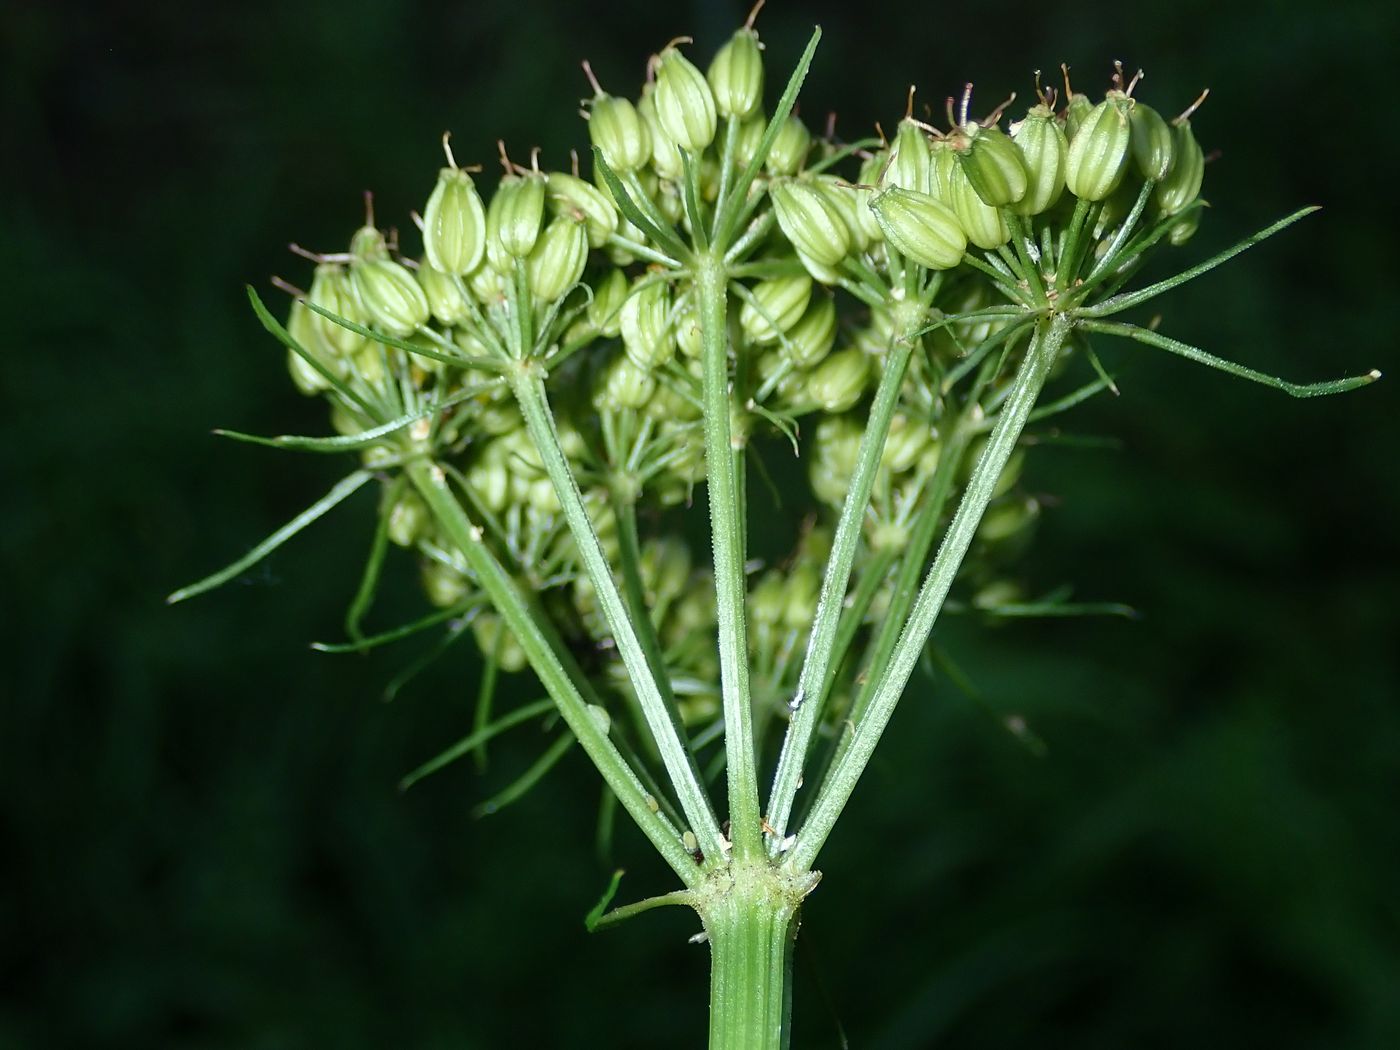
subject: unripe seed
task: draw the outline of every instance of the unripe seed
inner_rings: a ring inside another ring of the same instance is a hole
[[[416,271],[418,280],[428,301],[432,317],[444,326],[450,327],[463,323],[470,315],[470,311],[453,278],[436,269],[427,260],[423,260]]]
[[[928,139],[924,131],[909,118],[900,121],[892,148],[892,161],[885,177],[885,185],[921,193],[932,193],[932,159]]]
[[[756,111],[762,100],[764,74],[760,44],[756,33],[747,26],[738,30],[716,54],[709,68],[707,77],[718,113],[728,118],[743,120]]]
[[[990,544],[1003,544],[1018,538],[1034,525],[1039,517],[1040,503],[1033,498],[1028,497],[993,504],[987,511],[978,529],[978,537],[982,542]]]
[[[1169,231],[1167,237],[1170,244],[1178,247],[1186,243],[1196,232],[1199,226],[1202,213],[1202,209],[1196,209],[1181,218]]]
[[[487,219],[489,260],[501,273],[510,274],[514,272],[514,260],[529,257],[539,237],[544,218],[546,182],[543,178],[534,174],[524,177],[508,176],[502,180],[490,202]]]
[[[590,142],[599,149],[606,164],[618,172],[631,172],[643,167],[652,159],[651,134],[647,124],[632,102],[626,99],[601,94],[593,100],[588,115]]]
[[[430,264],[436,269],[448,275],[463,276],[478,266],[484,252],[486,223],[483,203],[469,174],[454,166],[441,169],[437,183],[426,205],[423,215],[423,238],[425,253]]]
[[[915,465],[930,443],[931,435],[927,424],[921,423],[900,412],[892,418],[890,428],[881,457],[881,465],[892,473],[903,473]]]
[[[735,143],[735,162],[740,167],[745,167],[752,162],[758,151],[768,121],[760,108],[754,114],[740,124]]]
[[[850,251],[857,254],[865,252],[869,247],[872,240],[879,240],[878,236],[872,238],[861,224],[860,214],[864,214],[869,226],[878,233],[878,226],[868,209],[870,191],[858,189],[834,176],[818,175],[810,178],[810,184],[837,208],[845,223],[850,236]]]
[[[699,406],[692,400],[687,398],[678,390],[665,382],[658,382],[654,392],[644,408],[645,414],[658,421],[675,420],[699,420],[703,414]]]
[[[955,150],[955,155],[965,176],[981,200],[990,207],[998,208],[1018,203],[1026,195],[1029,183],[1029,171],[1023,155],[1009,137],[995,127],[982,128],[975,122],[967,122],[959,139],[966,142],[966,148]]]
[[[853,202],[853,216],[852,231],[856,241],[862,244],[862,250],[870,244],[884,240],[884,233],[870,205],[875,192],[869,189],[857,189],[850,195]],[[886,159],[886,154],[877,154],[867,159],[862,165],[857,181],[863,186],[874,186],[884,166]]]
[[[513,633],[495,613],[481,612],[472,622],[472,631],[482,655],[488,659],[494,656],[501,671],[515,673],[524,670],[528,663],[526,654]]]
[[[424,591],[430,603],[436,607],[445,608],[458,604],[466,598],[470,591],[468,581],[461,573],[435,560],[424,560],[421,571],[421,579]]]
[[[365,320],[356,300],[349,276],[344,267],[334,263],[322,263],[317,266],[307,298],[309,302],[350,321],[363,324]],[[311,333],[331,352],[344,356],[353,355],[365,345],[365,337],[319,314],[306,310],[306,319]]]
[[[1103,200],[1116,189],[1126,170],[1131,136],[1128,113],[1132,106],[1132,100],[1121,95],[1108,97],[1093,109],[1070,140],[1066,164],[1066,183],[1071,193],[1083,200],[1093,202]]]
[[[701,329],[698,311],[690,300],[687,298],[682,300],[675,323],[675,329],[678,345],[682,353],[688,358],[697,360],[702,356],[703,342],[703,334]]]
[[[410,335],[429,320],[430,310],[426,296],[412,273],[404,266],[388,258],[358,259],[352,264],[351,282],[359,306],[371,324],[396,337]]]
[[[793,366],[786,350],[770,349],[760,354],[756,363],[757,385],[766,386],[777,377],[771,389],[776,398],[768,404],[791,405],[804,401],[805,377],[803,371]]]
[[[654,96],[658,122],[670,141],[689,152],[697,154],[709,146],[715,136],[717,119],[714,96],[704,75],[674,47],[667,47],[660,56]]]
[[[765,161],[766,171],[775,176],[793,176],[802,169],[811,144],[811,134],[799,117],[791,114],[780,127]]]
[[[809,397],[825,411],[833,413],[843,412],[853,406],[860,398],[864,391],[869,374],[869,363],[866,355],[855,349],[846,349],[830,355],[808,376],[807,389]]]
[[[663,179],[674,181],[683,177],[684,167],[676,141],[665,131],[660,121],[656,105],[656,89],[654,84],[648,84],[636,108],[648,127],[652,151],[651,162],[656,174]]]
[[[741,328],[750,341],[760,345],[777,342],[781,335],[796,324],[807,308],[812,294],[812,279],[805,275],[762,280],[751,289],[752,301],[746,301],[741,308],[739,320]]]
[[[813,622],[822,579],[813,564],[815,559],[803,558],[796,564],[785,582],[781,624],[789,630],[805,632]]]
[[[850,252],[850,230],[841,211],[822,190],[809,183],[791,181],[773,182],[770,189],[778,224],[789,241],[803,254],[823,266],[836,267]]]
[[[1187,207],[1199,196],[1204,170],[1204,158],[1202,150],[1192,130],[1190,120],[1173,121],[1173,131],[1175,162],[1167,177],[1157,184],[1154,195],[1157,206],[1164,216],[1173,215]]]
[[[859,458],[859,449],[862,436],[862,428],[856,420],[843,416],[824,420],[817,426],[814,452],[817,459],[842,474],[849,475],[853,473]]]
[[[288,324],[289,334],[311,355],[333,372],[338,371],[336,359],[330,356],[318,338],[310,319],[314,316],[301,301],[293,301]],[[300,355],[289,349],[286,356],[287,369],[297,389],[306,396],[313,396],[330,389],[330,382]]]
[[[666,364],[674,357],[676,344],[670,318],[671,304],[669,291],[665,284],[657,282],[645,285],[632,293],[623,304],[621,312],[621,333],[627,358],[638,368],[649,372]]]
[[[829,287],[839,285],[842,279],[841,273],[835,268],[815,259],[798,249],[796,253],[798,260],[813,280]]]
[[[552,302],[560,298],[581,278],[587,262],[589,248],[585,224],[567,216],[560,216],[551,221],[545,228],[527,261],[527,275],[532,293],[544,302]]]
[[[1072,141],[1085,121],[1094,110],[1094,105],[1088,97],[1080,92],[1071,95],[1064,111],[1064,128],[1067,139]]]
[[[616,358],[604,375],[602,385],[595,397],[595,403],[601,410],[643,409],[654,395],[656,383],[652,372],[648,369],[638,368],[626,355]]]
[[[1171,170],[1175,159],[1175,147],[1173,130],[1155,109],[1141,102],[1136,102],[1129,115],[1131,130],[1131,146],[1135,167],[1143,179],[1161,182]]]
[[[404,492],[387,511],[387,535],[392,542],[401,547],[412,548],[419,537],[426,534],[431,519],[426,506],[414,492]]]
[[[617,337],[621,330],[621,309],[629,294],[630,289],[625,275],[621,269],[612,269],[598,284],[594,292],[594,296],[587,308],[587,320],[599,334],[609,338]]]
[[[358,259],[370,259],[387,258],[389,254],[387,242],[382,231],[372,225],[368,224],[357,229],[352,236],[350,244],[350,254]]]
[[[912,261],[930,269],[950,269],[959,265],[966,251],[967,239],[955,213],[931,195],[893,186],[872,198],[870,206],[890,246]]]
[[[498,300],[505,294],[506,283],[503,271],[488,258],[465,278],[467,285],[474,297],[482,303],[490,303]],[[491,253],[490,246],[491,242],[488,238],[488,257]],[[501,253],[504,258],[510,258]]]
[[[1009,230],[999,210],[986,204],[977,193],[961,169],[956,169],[950,175],[950,196],[954,212],[969,241],[984,250],[992,250],[1010,240]]]
[[[780,345],[783,354],[796,368],[809,369],[821,362],[833,348],[836,332],[836,313],[834,299],[828,294],[822,294],[815,299],[794,326],[786,332],[786,338]]]
[[[550,201],[556,214],[566,213],[585,222],[590,246],[596,248],[603,246],[610,235],[616,232],[618,227],[618,214],[613,205],[611,198],[590,184],[572,175],[560,172],[551,172],[547,177],[547,187]]]
[[[1065,188],[1065,169],[1068,147],[1063,128],[1046,105],[1037,105],[1031,109],[1015,130],[1013,141],[1024,157],[1029,177],[1026,194],[1013,208],[1019,215],[1032,216],[1042,214],[1058,201]]]

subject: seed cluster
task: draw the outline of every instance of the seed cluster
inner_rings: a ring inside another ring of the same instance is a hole
[[[1036,102],[1015,121],[1003,105],[981,120],[969,119],[971,89],[948,103],[944,128],[914,117],[913,97],[893,136],[849,142],[792,114],[771,129],[764,111],[764,52],[756,30],[743,26],[702,71],[672,42],[653,57],[638,99],[608,94],[587,70],[593,93],[583,104],[593,159],[558,171],[517,163],[500,147],[502,175],[487,199],[450,150],[417,223],[423,248],[416,256],[370,217],[344,253],[318,254],[310,288],[291,305],[289,371],[301,391],[329,399],[333,425],[384,478],[383,535],[417,554],[430,603],[459,612],[483,652],[507,672],[526,667],[525,651],[483,600],[470,570],[413,490],[395,479],[393,467],[423,454],[442,464],[498,557],[529,590],[605,693],[624,696],[630,688],[537,443],[527,430],[509,380],[528,368],[547,374],[554,428],[610,564],[640,590],[686,725],[700,732],[720,719],[711,569],[685,542],[684,515],[706,478],[701,390],[702,325],[692,258],[719,241],[731,281],[728,323],[732,441],[760,471],[806,476],[811,521],[789,559],[755,568],[748,591],[755,705],[780,717],[797,679],[836,519],[850,489],[883,363],[895,347],[912,345],[873,485],[851,588],[861,633],[891,609],[902,560],[924,563],[949,491],[964,482],[1029,336],[1019,319],[1037,310],[1070,308],[1116,292],[1156,242],[1182,244],[1196,229],[1204,158],[1186,113],[1169,121],[1133,96],[1138,81],[1116,73],[1102,101],[1036,86]],[[1015,455],[965,571],[965,606],[993,610],[1025,599],[1008,573],[1038,517],[1039,503],[1017,487],[1023,453]],[[829,720],[838,722],[861,678],[856,664],[844,667]],[[1061,364],[1086,344],[1076,335]]]

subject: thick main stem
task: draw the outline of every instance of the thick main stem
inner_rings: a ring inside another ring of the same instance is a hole
[[[720,892],[710,895],[711,885],[696,891],[697,905],[711,949],[710,1050],[785,1050],[791,1044],[791,992],[790,983],[792,951],[798,929],[801,901],[817,880],[812,874],[800,879],[786,878],[766,865],[735,865]]]
[[[731,431],[731,404],[727,318],[727,277],[721,257],[713,251],[697,258],[695,281],[699,296],[702,339],[703,395],[708,499],[712,532],[722,696],[724,715],[730,831],[736,860],[757,856],[761,848],[758,788],[749,683],[743,534]]]

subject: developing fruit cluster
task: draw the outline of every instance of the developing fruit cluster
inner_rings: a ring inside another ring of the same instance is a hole
[[[607,93],[584,64],[593,93],[583,104],[593,158],[552,171],[499,152],[501,175],[488,195],[450,151],[416,224],[421,254],[367,220],[344,253],[318,255],[310,286],[291,306],[288,366],[300,390],[328,398],[333,426],[383,479],[382,536],[418,555],[426,595],[504,671],[524,669],[525,652],[485,601],[469,567],[394,467],[426,454],[442,465],[498,558],[536,599],[604,696],[628,711],[630,689],[541,454],[513,396],[510,377],[532,367],[547,376],[554,428],[610,564],[641,593],[682,718],[698,742],[716,738],[721,725],[711,567],[684,539],[684,514],[704,488],[700,305],[686,252],[727,234],[732,441],[756,472],[805,477],[811,521],[789,559],[753,570],[748,595],[756,725],[785,717],[813,617],[835,519],[848,493],[886,354],[912,343],[870,500],[851,588],[864,632],[892,606],[905,560],[922,568],[952,490],[964,482],[1015,369],[987,364],[1017,359],[1029,335],[1021,313],[1068,308],[1113,294],[1137,268],[1154,239],[1180,245],[1196,230],[1204,159],[1186,112],[1170,121],[1133,96],[1139,80],[1117,72],[1102,100],[1036,87],[1036,103],[1013,121],[1006,103],[980,120],[970,119],[970,84],[938,128],[914,116],[913,97],[893,136],[848,143],[792,114],[765,137],[763,48],[753,27],[739,29],[702,72],[673,41],[652,58],[638,99]],[[1005,567],[1024,547],[1040,505],[1017,487],[1020,452],[1004,475],[963,575],[966,604],[989,611],[1022,600]],[[833,694],[831,725],[847,713],[861,668],[849,662]],[[732,230],[716,228],[736,185],[747,187]]]

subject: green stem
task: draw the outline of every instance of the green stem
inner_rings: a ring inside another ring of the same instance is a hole
[[[641,550],[637,527],[635,498],[630,494],[618,492],[615,486],[609,493],[618,526],[619,556],[623,580],[623,591],[630,619],[636,629],[645,657],[677,733],[683,737],[683,728],[661,646],[647,603],[644,583],[641,573]],[[648,739],[648,749],[655,755],[656,743]]]
[[[791,958],[798,929],[801,900],[816,883],[810,874],[805,880],[785,879],[767,866],[752,868],[736,865],[722,892],[698,891],[694,903],[704,923],[705,936],[711,947],[710,1050],[785,1050],[791,1044]]]
[[[731,402],[727,316],[727,274],[718,252],[713,250],[696,260],[696,276],[702,337],[702,370],[707,477],[707,497],[710,509],[716,597],[731,836],[736,859],[758,856],[761,847],[757,773],[749,686],[743,532],[731,434]]]
[[[884,366],[834,537],[797,689],[790,706],[793,713],[781,751],[766,817],[773,831],[769,852],[776,854],[786,834],[786,828],[824,701],[837,668],[833,661],[833,645],[870,497],[905,374],[916,340],[898,338],[887,352]]]
[[[599,719],[593,716],[580,686],[582,675],[559,641],[536,618],[518,584],[507,574],[491,551],[483,544],[481,530],[473,524],[449,486],[442,468],[426,459],[409,462],[405,471],[450,539],[460,550],[481,586],[516,638],[565,721],[626,810],[668,864],[688,887],[700,883],[703,873],[684,846],[675,827],[648,804],[648,795],[634,771],[618,752]]]
[[[512,377],[512,386],[528,431],[555,490],[578,551],[631,682],[649,730],[684,813],[706,857],[716,861],[723,859],[722,835],[693,758],[682,739],[672,705],[663,700],[656,678],[601,546],[576,481],[559,442],[540,371],[528,367]]]
[[[871,669],[880,675],[867,711],[856,724],[849,747],[827,777],[787,862],[797,872],[810,868],[850,796],[906,686],[1012,452],[1070,328],[1070,320],[1061,314],[1040,323],[1016,376],[1012,394],[1004,406],[926,578],[909,619],[888,662]]]
[[[853,722],[859,720],[868,707],[878,676],[878,668],[883,667],[897,644],[901,627],[915,600],[920,578],[933,545],[968,442],[966,423],[960,421],[944,444],[930,486],[928,501],[915,519],[907,553],[898,570],[889,608],[877,631],[867,657],[865,678],[847,717]],[[837,763],[843,754],[848,740],[844,736],[838,746]]]

